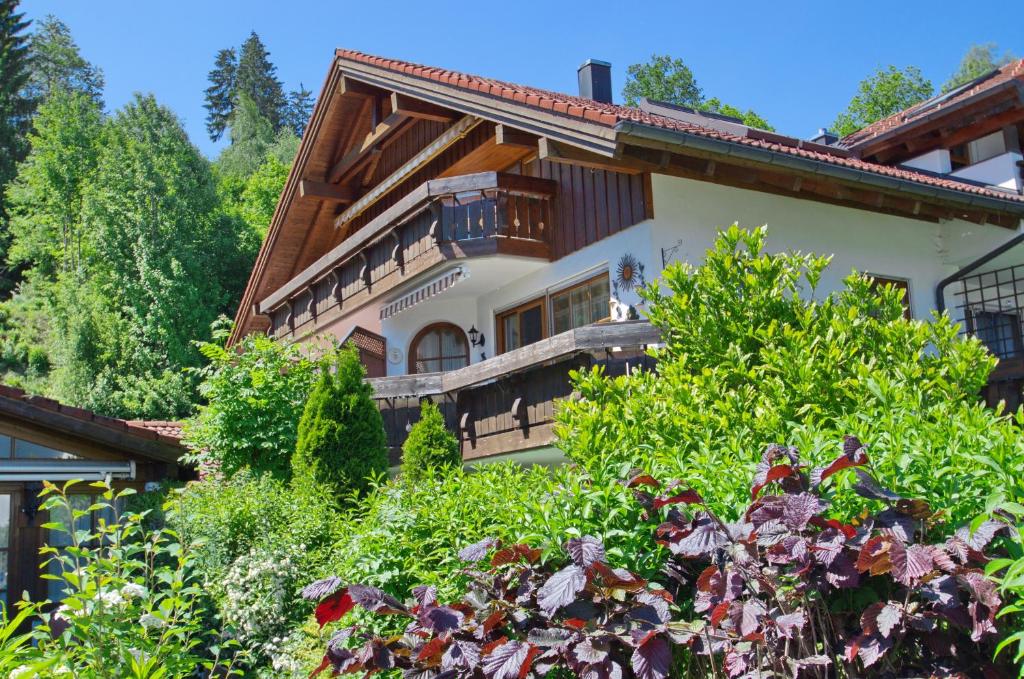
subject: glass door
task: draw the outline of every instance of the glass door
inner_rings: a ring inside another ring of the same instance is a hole
[[[10,558],[10,552],[12,531],[12,495],[0,493],[0,600],[5,606],[8,602],[9,573],[11,567]]]

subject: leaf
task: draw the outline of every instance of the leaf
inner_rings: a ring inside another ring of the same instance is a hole
[[[969,548],[979,551],[985,548],[998,532],[1006,528],[1006,524],[998,521],[988,520],[984,520],[976,529],[972,531],[969,526],[963,526],[957,529],[954,535],[965,543]]]
[[[354,607],[354,601],[348,590],[343,588],[337,591],[324,600],[316,607],[315,616],[318,623],[321,628],[329,622],[333,622],[340,619]]]
[[[336,576],[329,576],[329,577],[318,580],[304,587],[300,595],[305,599],[313,601],[319,601],[329,594],[333,593],[341,584],[341,579]]]
[[[889,572],[892,567],[889,553],[890,541],[880,536],[874,536],[861,548],[856,564],[857,570],[861,572],[869,572],[873,576],[881,575]]]
[[[619,568],[612,569],[602,562],[597,562],[593,564],[594,571],[601,576],[601,582],[604,587],[615,589],[620,589],[630,592],[636,592],[641,590],[646,586],[647,581],[625,569]]]
[[[655,499],[653,503],[653,509],[659,509],[668,505],[684,503],[687,504],[705,504],[700,495],[691,488],[685,491],[671,496],[660,496]]]
[[[654,636],[634,650],[631,660],[632,668],[637,679],[663,679],[668,675],[671,659],[671,650],[666,640],[659,636]]]
[[[538,591],[537,596],[537,602],[541,609],[550,616],[554,614],[557,610],[575,601],[578,594],[583,590],[587,583],[586,573],[578,566],[572,565],[566,567],[552,575]]]
[[[584,536],[581,538],[575,538],[571,539],[566,542],[565,548],[570,557],[576,565],[584,568],[588,568],[596,563],[605,561],[605,550],[601,541],[595,537],[589,536]]]
[[[903,499],[900,495],[882,487],[872,475],[865,471],[858,468],[854,472],[859,480],[853,486],[855,492],[865,498],[869,499],[893,502]]]
[[[811,475],[811,481],[812,487],[817,487],[829,477],[838,472],[847,468],[866,465],[868,458],[866,450],[855,437],[845,437],[843,454],[834,460],[831,464],[824,468],[816,468]]]
[[[530,654],[530,644],[512,640],[495,647],[483,659],[483,672],[490,679],[517,679],[521,676],[523,667],[529,667],[525,664]]]
[[[763,475],[759,473],[755,478],[755,484],[751,490],[751,499],[756,498],[758,494],[766,485],[784,478],[797,475],[797,470],[794,466],[782,464],[773,466],[766,471]]]
[[[370,612],[384,614],[408,614],[407,608],[399,601],[376,587],[365,585],[352,585],[347,588],[354,602]]]
[[[447,606],[442,606],[438,607],[432,607],[420,614],[419,621],[422,626],[432,631],[436,634],[445,634],[449,632],[454,632],[460,628],[465,617],[463,613]]]
[[[625,483],[625,488],[633,488],[639,486],[647,486],[655,488],[659,488],[661,484],[650,475],[638,470],[633,470],[632,475]]]
[[[790,639],[794,638],[794,632],[800,632],[806,623],[806,617],[802,609],[792,613],[781,615],[775,618],[775,623],[783,637]]]
[[[546,648],[558,648],[567,644],[574,637],[573,633],[559,628],[535,628],[530,630],[527,636],[527,641],[534,646]]]
[[[432,586],[421,585],[413,588],[412,593],[417,602],[420,607],[428,607],[436,604],[436,587]]]
[[[908,586],[914,585],[924,576],[933,570],[933,561],[930,546],[922,545],[915,545],[905,546],[898,542],[892,542],[890,548],[890,557],[892,564],[891,572],[895,579],[902,584]]]
[[[587,664],[592,664],[601,663],[609,657],[610,645],[607,640],[597,639],[586,637],[572,648],[572,653],[579,662]]]
[[[474,563],[479,561],[486,557],[491,548],[499,544],[498,540],[491,538],[486,538],[478,542],[463,548],[458,553],[458,557],[463,561]]]
[[[742,607],[739,626],[741,635],[745,637],[753,633],[759,629],[761,625],[761,618],[765,615],[766,611],[764,604],[756,599],[750,599],[742,603]]]
[[[729,540],[727,535],[716,522],[706,513],[702,512],[694,519],[691,530],[669,538],[667,545],[672,553],[689,557],[711,556],[718,548],[727,544]]]

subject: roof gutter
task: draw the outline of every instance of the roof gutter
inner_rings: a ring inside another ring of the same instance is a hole
[[[972,272],[1023,242],[1024,242],[1024,232],[1022,232],[975,260],[939,282],[936,287],[936,308],[939,313],[944,312],[946,308],[945,304],[944,291],[949,284]]]
[[[966,208],[978,208],[1024,218],[1024,201],[1013,201],[966,193],[942,187],[926,185],[900,178],[887,176],[790,154],[779,153],[772,150],[704,136],[684,131],[661,128],[626,120],[616,124],[615,129],[621,141],[628,142],[630,138],[674,146],[682,149],[687,148],[709,154],[823,176],[840,181],[868,186],[874,189],[894,191],[926,200],[937,200],[960,205]]]

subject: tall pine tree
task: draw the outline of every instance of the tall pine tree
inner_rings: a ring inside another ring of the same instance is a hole
[[[235,48],[221,49],[217,54],[214,67],[209,73],[208,77],[211,84],[205,91],[205,107],[208,112],[206,120],[207,131],[212,141],[220,139],[229,125],[234,103],[238,63]]]
[[[313,109],[315,101],[312,92],[307,90],[301,82],[298,90],[292,90],[289,94],[283,124],[294,132],[298,137],[302,136]]]
[[[104,81],[103,71],[83,58],[68,26],[51,14],[43,19],[32,34],[29,45],[30,76],[23,90],[23,96],[37,106],[46,100],[54,91],[79,92],[88,96],[101,106]]]
[[[6,265],[9,237],[7,223],[7,209],[4,196],[5,189],[16,173],[17,164],[27,152],[26,134],[28,121],[32,104],[20,92],[29,78],[28,63],[28,37],[25,31],[29,24],[17,10],[18,0],[0,0],[0,293],[5,295],[14,287],[16,275]]]
[[[238,62],[235,98],[236,105],[238,95],[247,95],[255,104],[261,115],[270,122],[275,132],[281,128],[286,102],[281,83],[276,76],[276,68],[269,59],[270,54],[256,33],[252,32],[241,48]]]

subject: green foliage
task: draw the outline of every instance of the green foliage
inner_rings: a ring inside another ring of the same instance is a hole
[[[276,74],[276,68],[269,58],[270,54],[256,32],[251,32],[239,51],[239,56],[235,86],[236,106],[242,95],[249,97],[256,105],[261,115],[268,120],[275,132],[280,129],[286,102],[281,83]]]
[[[32,103],[21,91],[30,76],[28,38],[25,31],[30,22],[24,20],[24,14],[17,11],[18,0],[0,0],[0,292],[9,292],[16,282],[16,275],[3,266],[9,238],[6,231],[6,207],[3,194],[6,187],[15,175],[16,165],[24,156],[27,149],[25,137],[26,125]]]
[[[627,80],[622,93],[627,106],[638,106],[641,99],[645,98],[738,118],[746,125],[771,131],[775,130],[767,121],[751,109],[744,111],[723,102],[717,98],[706,99],[691,69],[679,58],[673,58],[667,55],[653,55],[647,64],[632,64],[627,71]]]
[[[654,54],[648,63],[630,65],[627,70],[627,81],[623,88],[622,94],[626,104],[630,106],[638,106],[642,97],[698,109],[703,101],[703,94],[691,69],[680,59],[669,56]]]
[[[385,435],[381,415],[372,398],[372,388],[364,382],[365,370],[355,349],[350,346],[338,352],[333,371],[323,370],[306,403],[299,423],[297,444],[292,461],[293,479],[297,489],[322,488],[337,501],[352,493],[366,491],[373,477],[386,473],[388,465]]]
[[[754,111],[750,109],[743,111],[731,105],[723,103],[716,97],[707,100],[701,104],[700,109],[713,113],[729,116],[740,119],[744,125],[773,132],[775,128],[766,120]]]
[[[1008,632],[996,649],[996,656],[1009,655],[1018,667],[1018,677],[1024,677],[1024,540],[1021,532],[1024,528],[1024,505],[1017,501],[1009,500],[1004,493],[998,492],[989,497],[985,513],[976,518],[971,527],[976,527],[989,517],[1004,521],[1008,519],[1017,524],[1011,539],[1005,539],[1006,555],[989,561],[985,567],[985,573],[997,583],[1004,605],[998,615],[1003,630]]]
[[[311,91],[306,89],[301,82],[299,88],[290,92],[282,121],[284,126],[292,131],[298,137],[302,136],[313,111],[315,100]]]
[[[222,151],[217,161],[218,171],[231,175],[247,176],[253,173],[266,158],[268,148],[274,140],[275,134],[272,124],[260,111],[255,101],[244,93],[239,95],[231,119],[230,130],[231,144]]]
[[[43,575],[59,583],[63,597],[54,613],[39,614],[32,633],[35,644],[24,669],[15,669],[10,676],[32,677],[45,671],[45,676],[69,676],[96,679],[114,676],[138,679],[185,679],[201,667],[220,676],[237,676],[230,661],[222,662],[218,653],[231,644],[217,644],[217,635],[202,627],[199,615],[204,594],[192,575],[192,554],[179,543],[173,531],[149,531],[143,528],[143,515],[119,513],[117,506],[132,490],[116,492],[103,483],[91,484],[101,499],[84,509],[75,481],[60,487],[45,483],[43,508],[52,520],[43,527],[63,536],[66,547],[45,546],[41,551],[48,558],[46,566],[53,575]]]
[[[994,43],[972,45],[962,59],[957,69],[942,86],[941,91],[947,92],[961,85],[971,81],[993,70],[1009,63],[1015,58],[1010,51],[1003,52],[1002,56],[997,56],[998,46]]]
[[[34,102],[41,104],[57,92],[82,94],[92,99],[94,103],[101,107],[104,78],[102,71],[82,57],[78,46],[75,42],[67,25],[55,16],[49,15],[41,20],[32,35],[29,45],[31,73],[23,91],[24,96]]]
[[[931,82],[925,78],[919,69],[912,65],[900,70],[891,65],[884,69],[879,69],[870,77],[860,82],[857,93],[851,100],[845,111],[838,114],[830,129],[841,137],[848,135],[872,123],[906,109],[932,96],[934,88]]]
[[[747,492],[741,481],[749,476],[766,445],[787,440],[800,448],[814,465],[823,463],[831,453],[831,442],[851,433],[868,442],[880,480],[906,497],[922,497],[945,512],[954,525],[975,516],[987,492],[997,487],[1012,495],[1023,490],[1019,470],[1024,462],[1024,443],[1013,421],[985,408],[977,396],[995,362],[976,339],[961,340],[956,326],[943,316],[931,322],[905,320],[898,290],[874,290],[870,278],[850,276],[843,291],[820,299],[814,292],[829,259],[806,254],[764,254],[765,229],[748,232],[734,226],[720,236],[701,267],[675,265],[665,270],[660,286],[646,289],[651,321],[661,330],[666,345],[653,353],[659,359],[657,373],[639,373],[611,380],[594,371],[575,376],[580,400],[564,403],[558,415],[560,444],[571,459],[593,473],[617,464],[647,468],[664,477],[686,479],[720,514],[733,516]],[[843,485],[837,492],[837,510],[845,511],[850,489]]]
[[[225,320],[215,328],[214,341],[200,343],[199,350],[210,364],[192,371],[200,379],[199,394],[206,403],[199,406],[195,415],[184,423],[184,439],[191,452],[185,459],[200,464],[215,462],[228,477],[246,466],[258,474],[269,473],[282,480],[290,476],[291,453],[296,448],[298,424],[306,400],[319,372],[331,364],[334,353],[331,347],[319,348],[281,342],[263,335],[253,334],[246,336],[236,348],[228,349],[223,346],[230,333],[230,323]]]
[[[204,106],[207,110],[206,128],[211,140],[218,141],[230,124],[231,113],[233,109],[237,72],[237,55],[234,48],[220,49],[217,54],[214,67],[208,74],[210,85],[205,91],[205,102]]]
[[[413,425],[402,448],[402,473],[413,482],[418,481],[431,467],[454,466],[461,464],[461,453],[458,440],[446,427],[442,413],[432,401],[424,400],[421,405],[421,419]]]

